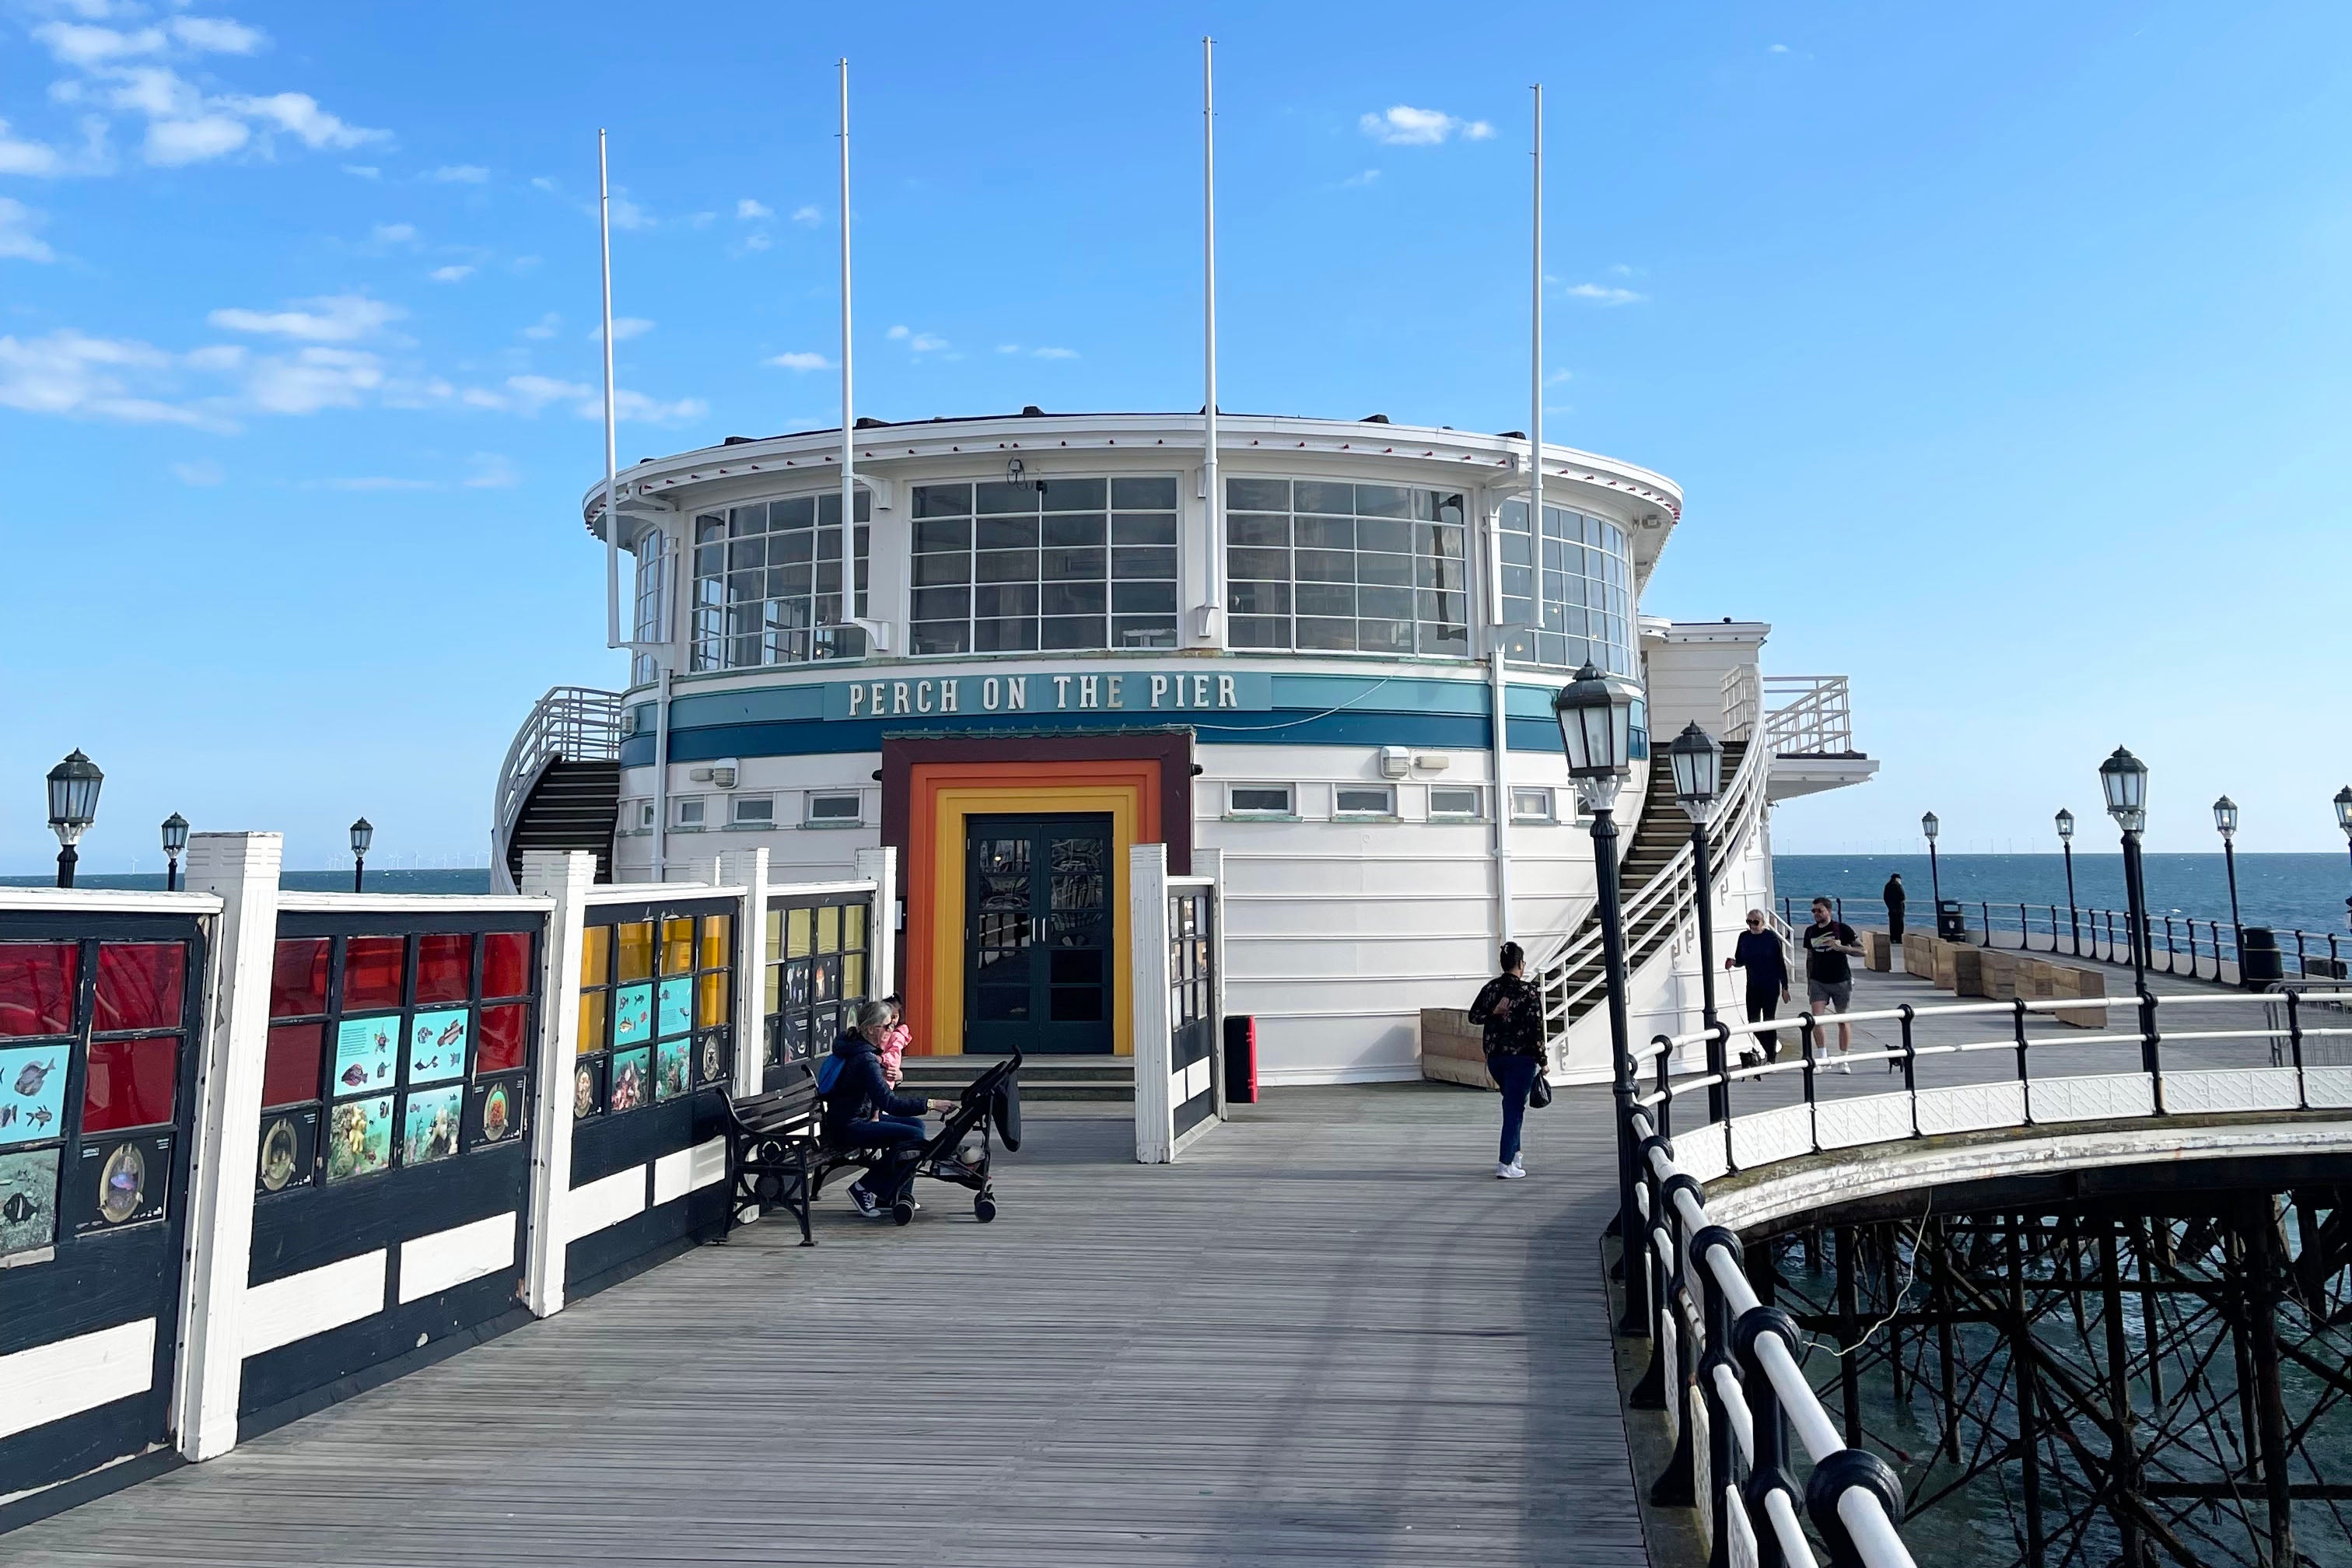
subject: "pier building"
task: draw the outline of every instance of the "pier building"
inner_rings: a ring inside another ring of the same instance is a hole
[[[1048,415],[1032,406],[1012,416],[856,423],[854,516],[844,529],[841,430],[751,439],[639,461],[620,470],[611,538],[635,564],[627,689],[551,691],[524,723],[499,780],[494,863],[512,878],[526,848],[593,849],[615,881],[678,879],[728,849],[765,847],[780,877],[849,877],[859,849],[895,850],[905,903],[896,988],[908,998],[919,1053],[1001,1051],[1016,1030],[1033,1051],[1127,1053],[1125,856],[1133,843],[1164,842],[1171,873],[1213,876],[1224,891],[1228,1012],[1257,1018],[1262,1075],[1273,1083],[1415,1077],[1418,1012],[1466,998],[1506,939],[1520,941],[1564,998],[1562,1077],[1604,1079],[1606,1046],[1575,1027],[1595,994],[1591,843],[1579,826],[1549,700],[1583,663],[1645,684],[1636,757],[1693,720],[1753,759],[1735,774],[1719,854],[1718,910],[1769,902],[1769,802],[1866,779],[1876,764],[1853,750],[1842,678],[1764,678],[1762,623],[1667,624],[1641,606],[1684,505],[1672,479],[1626,461],[1547,445],[1537,518],[1525,436],[1318,418],[1219,415],[1213,468],[1201,414]],[[1640,768],[1623,802],[1640,1005],[1677,1006],[1693,982],[1686,822]],[[581,503],[592,536],[608,531],[602,482]]]

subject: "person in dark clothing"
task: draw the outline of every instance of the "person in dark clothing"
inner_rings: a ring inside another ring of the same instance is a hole
[[[1765,910],[1752,909],[1746,917],[1746,929],[1738,938],[1734,954],[1726,963],[1725,968],[1742,968],[1746,973],[1746,1011],[1750,1023],[1775,1018],[1778,1005],[1790,1000],[1790,973],[1781,940],[1770,930]],[[1743,1067],[1757,1058],[1778,1061],[1778,1031],[1765,1031],[1755,1034],[1739,1053]]]
[[[1883,890],[1883,899],[1886,909],[1891,943],[1899,946],[1904,937],[1906,895],[1898,871],[1891,874]]]
[[[1501,973],[1483,987],[1469,1010],[1469,1021],[1481,1026],[1487,1068],[1503,1098],[1502,1131],[1496,1175],[1507,1181],[1526,1176],[1521,1155],[1522,1123],[1529,1095],[1544,1063],[1540,993],[1524,978],[1525,954],[1518,943],[1506,942],[1499,952]]]
[[[1807,958],[1809,1008],[1815,1014],[1849,1012],[1853,986],[1850,959],[1864,953],[1853,929],[1834,918],[1832,900],[1822,896],[1811,900],[1812,922],[1800,939]],[[1851,1064],[1845,1060],[1851,1047],[1851,1026],[1840,1021],[1836,1071],[1851,1073]]]
[[[922,1118],[927,1112],[953,1110],[953,1102],[895,1093],[887,1083],[876,1041],[892,1022],[892,1011],[887,1003],[875,999],[861,1006],[856,1026],[839,1036],[819,1074],[819,1089],[825,1098],[820,1136],[826,1146],[838,1149],[877,1148],[886,1153],[866,1175],[851,1184],[849,1194],[860,1213],[870,1218],[880,1216],[903,1196],[918,1158],[913,1152],[928,1139]]]

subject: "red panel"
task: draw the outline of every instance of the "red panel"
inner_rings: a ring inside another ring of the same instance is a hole
[[[346,1013],[399,1006],[402,1003],[402,976],[404,940],[397,935],[348,938],[345,952],[342,1006]]]
[[[328,938],[279,940],[275,947],[270,1012],[272,1018],[325,1014],[331,944]]]
[[[185,981],[186,949],[184,943],[100,942],[92,1027],[99,1032],[177,1028],[181,1026]]]
[[[529,932],[491,932],[484,938],[482,995],[486,998],[528,995],[530,991],[529,966],[531,937]]]
[[[473,936],[461,933],[435,933],[418,937],[418,966],[415,1000],[419,1005],[467,1001],[470,994]]]
[[[0,1037],[65,1034],[72,1029],[79,970],[79,945],[74,943],[0,942]]]
[[[479,1016],[475,1069],[478,1075],[520,1068],[525,1060],[528,1006],[522,1003],[482,1008]]]
[[[166,1124],[173,1121],[181,1040],[177,1036],[123,1041],[96,1042],[89,1046],[81,1130],[86,1133]]]
[[[263,1099],[264,1107],[298,1103],[320,1098],[324,1026],[318,1024],[274,1026],[268,1030]]]

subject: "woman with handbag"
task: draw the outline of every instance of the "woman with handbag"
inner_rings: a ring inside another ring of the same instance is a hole
[[[1469,1021],[1482,1026],[1487,1069],[1501,1093],[1503,1103],[1501,1139],[1496,1173],[1497,1179],[1515,1180],[1527,1175],[1520,1155],[1524,1112],[1531,1101],[1538,1107],[1550,1103],[1549,1087],[1543,1075],[1545,1063],[1540,994],[1524,976],[1525,958],[1520,945],[1507,942],[1500,950],[1500,973],[1484,986],[1469,1010]]]

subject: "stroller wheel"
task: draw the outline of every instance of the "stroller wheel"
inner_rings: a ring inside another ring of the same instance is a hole
[[[902,1199],[893,1206],[892,1214],[895,1223],[901,1226],[910,1224],[915,1215],[915,1205],[909,1200]]]
[[[992,1195],[983,1193],[973,1199],[973,1211],[976,1221],[982,1225],[992,1223],[997,1215],[997,1205]]]

